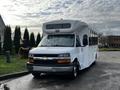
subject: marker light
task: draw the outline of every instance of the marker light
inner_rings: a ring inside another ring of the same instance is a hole
[[[57,63],[60,64],[69,64],[70,63],[70,59],[60,59],[62,60],[57,60]]]

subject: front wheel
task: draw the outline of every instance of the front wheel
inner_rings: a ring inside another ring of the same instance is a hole
[[[74,79],[78,76],[79,70],[77,65],[74,65],[73,68],[73,70],[71,74],[71,78]]]
[[[33,72],[32,71],[32,75],[35,77],[33,78],[39,78],[41,73]]]
[[[96,53],[95,58],[95,62],[94,60],[93,65],[96,64],[97,58],[98,58]]]

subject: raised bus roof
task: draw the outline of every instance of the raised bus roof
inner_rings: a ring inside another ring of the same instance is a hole
[[[62,20],[56,20],[44,23],[43,24],[43,33],[68,33],[79,32],[79,30],[84,28],[89,26],[85,23],[79,20],[66,20],[60,19]]]

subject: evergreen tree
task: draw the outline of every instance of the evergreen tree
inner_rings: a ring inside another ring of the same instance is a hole
[[[24,47],[29,47],[29,33],[27,28],[25,28],[24,37],[23,35],[24,43]]]
[[[40,44],[41,38],[40,33],[38,33],[37,36],[36,42],[36,46],[38,46],[39,42]]]
[[[35,47],[35,39],[33,31],[30,36],[30,47]]]
[[[15,27],[14,40],[15,52],[17,55],[20,47],[20,45],[21,33],[20,28],[21,27],[17,26]]]
[[[12,51],[12,45],[11,32],[11,27],[10,26],[6,26],[5,30],[4,31],[4,42],[3,47],[4,51]]]
[[[0,55],[2,53],[2,49],[1,42],[0,43]]]

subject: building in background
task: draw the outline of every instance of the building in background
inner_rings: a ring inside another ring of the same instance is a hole
[[[101,36],[99,39],[99,47],[103,47],[112,48],[120,48],[120,35],[110,35],[106,36]]]
[[[120,36],[115,36],[111,35],[113,36],[107,36],[107,39],[108,47],[113,48],[120,48]]]
[[[99,39],[99,43],[98,44],[100,48],[105,47],[103,48],[108,47],[107,40],[107,36],[100,36]]]
[[[4,35],[5,24],[0,14],[0,42],[2,47],[3,47]]]

